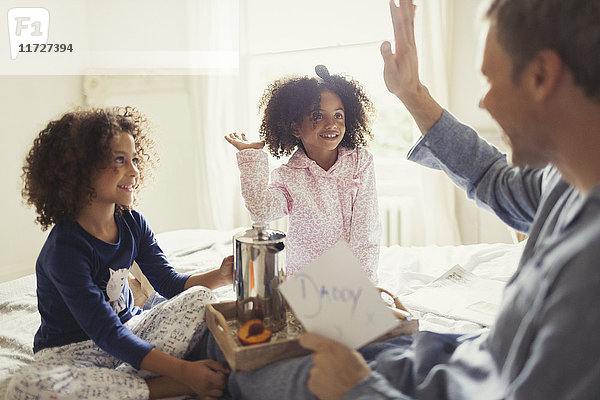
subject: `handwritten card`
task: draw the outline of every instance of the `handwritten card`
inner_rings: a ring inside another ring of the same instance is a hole
[[[351,348],[358,348],[385,333],[397,325],[397,320],[382,300],[378,291],[362,271],[359,263],[345,242],[341,241],[303,269],[292,278],[281,285],[280,289],[297,317],[308,331],[337,341]]]

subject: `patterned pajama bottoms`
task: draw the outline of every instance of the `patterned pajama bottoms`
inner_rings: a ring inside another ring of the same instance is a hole
[[[91,340],[56,347],[44,349],[35,354],[33,363],[17,372],[10,383],[6,395],[7,400],[19,399],[34,400],[59,399],[148,399],[149,391],[144,378],[153,377],[151,372],[136,369],[103,351]],[[185,357],[199,342],[200,337],[205,328],[204,315],[206,304],[216,301],[212,292],[206,288],[194,287],[134,317],[125,324],[134,334],[152,344],[159,350],[179,358]]]

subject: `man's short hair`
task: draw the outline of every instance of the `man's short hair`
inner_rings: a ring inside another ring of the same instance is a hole
[[[575,83],[582,87],[587,96],[600,100],[600,0],[492,0],[485,15],[496,28],[499,42],[511,58],[514,66],[513,77],[518,77],[525,67],[539,51],[546,49],[554,50],[572,73]]]

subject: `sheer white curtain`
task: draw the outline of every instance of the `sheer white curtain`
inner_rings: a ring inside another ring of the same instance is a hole
[[[417,45],[420,52],[419,56],[421,79],[428,87],[431,93],[442,106],[447,106],[449,81],[451,74],[451,63],[453,40],[453,9],[451,0],[423,0],[417,3]],[[448,245],[462,244],[456,212],[456,189],[452,182],[442,172],[421,168],[421,186],[423,226],[425,244]]]
[[[248,217],[242,202],[239,187],[239,177],[235,156],[236,150],[225,141],[223,136],[237,130],[245,120],[242,110],[243,89],[237,72],[215,70],[202,75],[190,76],[190,95],[192,107],[192,123],[194,131],[195,163],[200,172],[195,182],[190,182],[197,194],[201,227],[220,229],[229,229],[247,224]],[[240,5],[238,0],[191,0],[187,3],[190,9],[189,24],[191,33],[192,47],[206,52],[222,52],[239,51],[240,13]]]

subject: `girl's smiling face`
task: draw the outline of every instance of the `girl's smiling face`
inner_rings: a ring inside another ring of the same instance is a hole
[[[137,167],[138,159],[133,138],[130,134],[124,133],[119,133],[112,138],[111,149],[112,155],[104,168],[98,169],[91,179],[91,186],[95,189],[96,195],[92,201],[98,205],[103,204],[114,206],[116,204],[127,206],[133,204],[133,195],[138,183],[139,175],[139,171]]]
[[[308,156],[326,169],[320,162],[322,159],[326,165],[332,156],[334,163],[337,158],[337,148],[344,136],[345,132],[345,112],[344,107],[340,98],[336,93],[326,89],[320,94],[320,103],[304,118],[301,127],[293,134],[300,139]]]

